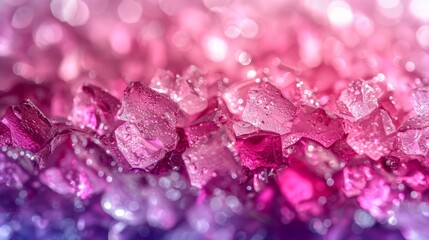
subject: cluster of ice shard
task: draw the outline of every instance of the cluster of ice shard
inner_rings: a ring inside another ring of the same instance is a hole
[[[330,233],[336,210],[360,207],[364,212],[359,214],[381,224],[388,221],[393,227],[407,211],[407,204],[425,199],[425,192],[429,187],[428,163],[429,141],[429,120],[426,112],[425,87],[417,88],[409,99],[414,109],[400,126],[396,127],[388,109],[381,106],[370,81],[358,80],[351,83],[338,97],[336,110],[295,104],[269,81],[254,82],[246,93],[229,91],[236,98],[246,99],[243,111],[234,113],[228,110],[225,97],[215,97],[212,102],[198,92],[205,91],[204,85],[195,85],[187,80],[187,88],[181,88],[180,94],[174,93],[181,81],[165,81],[166,71],[161,71],[151,80],[153,89],[138,82],[132,82],[125,90],[121,101],[98,87],[91,85],[83,85],[75,96],[69,122],[50,120],[29,100],[7,109],[1,121],[1,191],[8,194],[2,208],[30,212],[42,207],[55,208],[54,201],[73,205],[71,213],[66,213],[63,209],[51,210],[71,217],[70,226],[78,237],[96,236],[99,231],[107,231],[115,240],[143,230],[147,236],[174,236],[186,233],[196,239],[233,239],[242,234],[271,238],[279,234],[277,224],[288,226],[323,220],[323,233],[341,237],[341,233]],[[39,238],[45,236],[45,231],[55,231],[55,226],[45,230],[37,221],[53,221],[52,217],[29,213]],[[11,214],[6,222],[13,236],[27,236],[9,224],[23,216]],[[97,211],[106,223],[91,223],[92,211]],[[179,95],[194,98],[195,106],[177,100]],[[23,206],[36,202],[45,197],[47,202],[27,209]],[[262,221],[264,217],[275,218],[276,224]],[[270,208],[281,208],[273,217]],[[205,75],[198,75],[198,81],[204,82]],[[193,67],[190,71],[194,74],[197,70]],[[257,232],[251,226],[261,228]],[[94,227],[100,230],[86,230]]]
[[[140,239],[209,240],[276,239],[319,240],[356,239],[429,240],[429,21],[427,0],[386,0],[368,1],[346,0],[272,0],[250,1],[228,0],[39,0],[0,0],[0,239],[50,239],[129,240]]]

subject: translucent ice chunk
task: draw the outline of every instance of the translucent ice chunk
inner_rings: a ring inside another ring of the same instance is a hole
[[[115,124],[115,118],[120,106],[119,100],[100,88],[92,85],[85,85],[80,88],[73,101],[73,109],[71,115],[71,119],[72,123],[78,126],[90,128],[102,135],[112,130]]]
[[[203,111],[208,105],[207,97],[208,98],[207,92],[206,81],[205,79],[195,66],[191,66],[184,71],[183,75],[176,79],[176,88],[171,94],[172,99],[179,104],[180,108],[187,114],[192,115]]]
[[[280,134],[284,134],[290,131],[293,119],[297,108],[288,100],[282,96],[280,91],[271,84],[266,81],[259,86],[253,87],[248,91],[249,98],[242,115],[242,119],[247,122],[251,123],[255,126],[263,130],[275,132]]]
[[[118,147],[131,166],[135,168],[145,168],[155,163],[163,158],[167,152],[174,149],[178,139],[175,127],[170,126],[168,121],[160,119],[155,121],[148,121],[136,123],[127,122],[116,129],[115,134]]]
[[[11,130],[12,145],[28,150],[33,151],[37,151],[52,135],[51,128],[52,130],[52,125],[49,119],[30,101],[26,100],[20,104],[12,107],[9,107],[1,121],[5,125]]]
[[[337,103],[338,110],[340,115],[345,118],[351,121],[355,121],[361,119],[369,114],[378,107],[378,101],[376,97],[376,93],[372,87],[364,80],[356,80],[349,84],[348,88],[342,91]]]
[[[163,119],[167,121],[169,126],[175,126],[177,121],[177,113],[179,109],[177,104],[175,103],[166,96],[155,91],[150,88],[145,86],[138,82],[132,82],[125,90],[121,108],[118,113],[118,119],[129,122],[137,122]]]
[[[203,140],[192,146],[183,153],[183,157],[190,179],[192,185],[200,188],[206,184],[211,178],[219,174],[230,174],[236,177],[239,175],[240,167],[234,158],[233,153],[224,145],[228,144],[225,132],[221,129],[212,133]]]
[[[31,153],[24,151],[20,149],[15,149],[11,147],[7,147],[3,146],[0,152],[0,189],[4,187],[15,189],[21,189],[24,185],[32,176],[37,175],[38,171],[36,164],[37,159]]]
[[[149,87],[160,93],[162,93],[168,95],[168,96],[174,91],[175,87],[175,79],[176,79],[173,73],[167,70],[162,69],[158,69],[155,75],[151,80]]]
[[[412,95],[414,110],[418,115],[423,116],[429,116],[429,87],[421,87],[423,88],[416,89],[414,93]]]
[[[427,118],[421,116],[417,116],[406,121],[400,129],[397,135],[397,143],[400,150],[406,154],[417,155],[421,155],[426,156],[429,152],[429,122]]]
[[[107,184],[113,181],[113,172],[119,172],[118,165],[114,160],[96,140],[87,135],[74,133],[54,138],[51,144],[52,148],[52,153],[44,165],[40,177],[41,181],[55,191],[61,194],[70,194],[78,196],[80,198],[85,199],[104,190]]]
[[[196,66],[189,66],[180,77],[180,75],[175,76],[170,71],[162,70],[158,70],[156,74],[151,80],[150,87],[156,91],[167,95],[178,104],[181,110],[190,115],[192,115],[203,111],[208,105],[208,95],[205,77],[200,72]]]
[[[226,123],[227,119],[227,117],[222,111],[218,110],[217,110],[202,117],[193,122],[191,125],[185,128],[185,131],[190,145],[193,145],[202,139],[203,139],[212,132],[218,130],[222,125]]]
[[[396,129],[391,120],[387,112],[383,110],[376,110],[369,115],[362,119],[352,124],[349,134],[347,138],[347,143],[359,154],[365,154],[371,158],[375,160],[379,159],[384,155],[388,154],[392,150],[394,137],[394,133]]]
[[[295,136],[295,138],[304,137],[312,139],[321,143],[324,147],[328,147],[338,140],[343,136],[342,120],[338,118],[333,115],[330,115],[320,108],[315,108],[304,106],[298,110],[292,126],[291,134]]]

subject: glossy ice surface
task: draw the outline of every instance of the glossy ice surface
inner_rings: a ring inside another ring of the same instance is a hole
[[[344,0],[108,0],[0,0],[0,239],[86,239],[90,240],[173,239],[281,239],[316,240],[388,239],[427,240],[429,234],[429,0],[378,0],[374,1]]]

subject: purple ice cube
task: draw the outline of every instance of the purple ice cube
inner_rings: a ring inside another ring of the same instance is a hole
[[[185,128],[185,132],[187,136],[189,143],[191,146],[203,139],[212,132],[217,130],[227,121],[227,117],[222,111],[218,110],[205,115],[195,121],[189,126]]]
[[[6,112],[1,121],[5,125],[9,128],[11,133],[12,145],[24,149],[32,151],[36,151],[52,137],[52,125],[49,119],[30,101],[27,100],[16,106],[9,107]]]
[[[101,88],[91,85],[83,85],[78,91],[73,101],[73,109],[70,117],[73,124],[83,127],[86,127],[91,129],[102,135],[109,132],[114,128],[116,115],[120,107],[120,101]]]
[[[115,134],[118,147],[131,166],[135,168],[145,168],[155,163],[163,158],[167,152],[174,149],[178,139],[176,128],[171,126],[167,120],[163,119],[157,119],[159,120],[141,122],[137,123],[127,122],[116,129]]]
[[[121,168],[99,143],[95,140],[93,140],[87,136],[77,133],[70,133],[61,138],[60,136],[53,140],[53,146],[52,153],[47,160],[41,174],[41,180],[53,190],[61,194],[72,194],[84,199],[103,191],[107,184],[113,181],[113,172],[120,172]]]
[[[179,109],[178,105],[171,100],[166,96],[151,89],[138,82],[132,82],[125,91],[121,107],[118,113],[118,118],[121,120],[134,123],[144,121],[155,121],[161,119],[166,120],[169,126],[176,126],[177,119],[177,114]]]
[[[219,131],[211,133],[203,140],[187,149],[182,155],[190,178],[191,184],[196,187],[200,188],[206,184],[211,178],[219,174],[231,174],[237,178],[241,170],[239,165],[236,161],[232,152],[227,146],[231,144],[229,141],[224,129],[217,130]]]

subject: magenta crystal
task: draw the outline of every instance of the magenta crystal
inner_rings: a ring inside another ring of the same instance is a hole
[[[178,105],[167,97],[138,82],[132,82],[127,88],[124,93],[124,96],[122,101],[122,105],[118,113],[118,118],[121,120],[134,123],[144,121],[155,121],[160,119],[165,120],[170,127],[175,127],[177,120]]]
[[[258,86],[250,88],[248,94],[249,98],[243,111],[242,118],[244,120],[263,130],[275,132],[280,134],[284,134],[290,131],[293,119],[297,108],[287,99],[282,96],[281,91],[276,88],[271,84],[267,82],[265,82]]]
[[[177,136],[176,129],[171,126],[166,120],[160,119],[155,121],[145,121],[137,123],[127,122],[118,127],[115,132],[117,146],[132,167],[137,168],[145,168],[155,163],[164,157],[167,152],[174,149],[178,139]]]
[[[334,115],[333,114],[329,114],[324,110],[320,108],[315,108],[304,106],[298,109],[296,116],[293,122],[292,129],[290,134],[290,138],[299,139],[300,137],[304,137],[312,139],[321,143],[324,147],[328,147],[332,145],[335,141],[339,140],[343,135],[342,120]]]
[[[376,93],[374,89],[370,85],[367,81],[361,80],[356,80],[349,84],[347,88],[342,91],[337,103],[338,110],[340,115],[346,119],[352,121],[356,121],[366,116],[378,107],[378,101],[376,97]]]
[[[429,87],[422,87],[417,89],[416,89],[412,96],[413,102],[414,110],[418,115],[423,116],[429,116]]]
[[[403,126],[399,130],[397,136],[397,143],[398,147],[403,153],[413,155],[421,155],[426,156],[429,152],[429,122],[427,118],[423,117],[417,116],[406,121]]]
[[[404,183],[412,189],[420,193],[424,193],[425,191],[429,189],[429,182],[428,171],[429,173],[427,166],[422,165],[420,161],[414,160],[412,160],[408,162],[403,164],[401,171],[399,179],[403,180]]]
[[[399,205],[401,199],[401,195],[392,187],[393,185],[388,182],[381,176],[375,176],[372,180],[368,182],[366,186],[362,191],[362,193],[356,198],[362,208],[367,210],[372,216],[378,219],[385,219],[388,215],[395,207]]]
[[[116,115],[120,107],[120,103],[119,100],[100,88],[92,85],[85,85],[79,89],[73,101],[73,107],[71,115],[71,122],[77,126],[86,127],[91,129],[102,135],[111,131],[114,129]]]
[[[284,197],[292,206],[299,215],[300,219],[308,219],[313,216],[317,216],[323,213],[323,206],[318,202],[318,198],[325,195],[323,193],[326,189],[325,185],[321,180],[296,169],[291,168],[287,168],[280,172],[278,179],[280,191]]]
[[[227,120],[226,115],[220,110],[218,110],[201,117],[192,123],[187,128],[186,126],[185,132],[190,145],[194,145],[195,144],[203,139],[212,132],[218,130]]]
[[[182,111],[190,115],[196,114],[206,109],[208,105],[208,95],[205,77],[200,72],[196,66],[191,66],[184,70],[182,75],[174,76],[170,71],[162,70],[158,70],[155,76],[151,80],[150,87],[158,92],[165,94],[171,97],[171,99],[177,103]]]
[[[208,96],[206,84],[206,80],[195,66],[191,66],[184,71],[182,76],[178,77],[176,81],[176,85],[175,89],[171,94],[172,99],[177,102],[181,109],[187,114],[192,115],[201,112],[207,108],[208,104]]]
[[[282,152],[281,137],[279,134],[263,131],[242,135],[237,138],[236,142],[235,147],[240,157],[242,165],[247,167],[252,170],[261,167],[275,167],[284,163]]]
[[[167,152],[174,149],[177,141],[176,125],[177,119],[178,106],[165,96],[137,82],[132,82],[125,91],[124,95],[123,104],[118,114],[118,118],[127,122],[118,127],[115,131],[116,140],[119,149],[132,167],[139,168],[145,168],[155,163],[164,157]]]
[[[18,105],[8,108],[6,112],[1,121],[5,125],[11,130],[11,135],[12,145],[24,149],[32,151],[37,151],[44,144],[48,141],[52,134],[52,125],[49,119],[31,102],[31,101],[27,100]]]
[[[425,0],[387,0],[367,1],[337,0],[315,1],[272,0],[258,1],[208,0],[48,0],[42,1],[0,0],[0,239],[89,239],[93,240],[184,239],[256,240],[275,239],[345,240],[358,239],[429,240],[429,43],[429,2]]]
[[[69,134],[64,136],[60,136],[54,139],[52,145],[53,146],[52,153],[44,165],[43,170],[40,175],[41,181],[55,191],[61,194],[72,194],[84,199],[103,191],[107,184],[113,180],[112,172],[119,167],[115,161],[95,142],[86,136],[78,134]]]
[[[10,130],[7,126],[0,122],[0,145],[10,145],[11,143],[11,134]]]
[[[183,157],[190,179],[192,185],[199,188],[203,187],[211,178],[220,174],[232,175],[236,177],[240,174],[240,167],[231,151],[228,147],[229,141],[224,129],[219,130],[209,134],[204,140],[200,141],[186,150],[183,154]]]
[[[361,119],[354,123],[351,123],[347,139],[347,143],[359,154],[365,154],[371,158],[375,160],[379,159],[384,155],[388,154],[392,150],[393,146],[393,142],[396,129],[388,113],[381,109],[372,112],[371,114]]]

